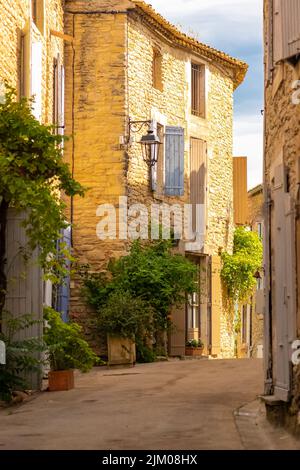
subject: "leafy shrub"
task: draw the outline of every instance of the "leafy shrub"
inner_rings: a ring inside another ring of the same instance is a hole
[[[41,372],[42,362],[40,358],[40,353],[45,350],[45,345],[41,339],[35,338],[29,338],[21,340],[17,339],[17,334],[42,321],[34,319],[30,314],[21,315],[16,318],[6,311],[0,324],[5,325],[4,331],[0,335],[0,339],[5,343],[6,349],[6,364],[0,366],[0,399],[5,401],[10,402],[12,397],[12,393],[17,390],[25,390],[28,386],[26,379],[26,374],[34,372]]]
[[[223,253],[222,258],[223,263],[221,275],[227,290],[228,296],[231,301],[246,301],[251,294],[256,283],[256,280],[254,274],[261,269],[263,258],[263,249],[262,242],[257,233],[249,231],[243,227],[240,227],[236,229],[234,236],[234,247],[233,254]]]
[[[68,164],[64,162],[61,144],[65,137],[53,133],[53,127],[43,125],[32,115],[32,101],[25,98],[17,99],[17,92],[8,85],[4,100],[0,104],[0,214],[1,218],[0,231],[0,319],[4,308],[7,283],[5,268],[6,258],[5,248],[6,226],[9,206],[13,206],[16,211],[26,211],[26,219],[22,224],[25,228],[28,241],[23,248],[29,257],[35,248],[39,246],[39,261],[45,273],[53,281],[59,282],[67,273],[66,259],[71,258],[69,251],[64,246],[64,256],[57,256],[57,242],[61,237],[61,230],[67,227],[65,211],[65,204],[60,195],[62,191],[68,196],[83,195],[85,189],[72,177]]]
[[[146,334],[151,335],[153,328],[153,312],[150,306],[140,298],[133,298],[129,292],[114,291],[109,297],[106,305],[98,310],[98,318],[97,322],[100,329],[105,331],[110,334],[116,336],[120,336],[124,338],[129,338],[133,340],[138,336],[142,336]]]
[[[155,361],[157,356],[156,351],[155,351],[143,343],[142,341],[138,340],[136,344],[136,348],[137,362],[142,363],[151,363]]]
[[[64,323],[59,313],[50,308],[45,308],[45,319],[47,323],[45,327],[44,338],[46,344],[48,348],[47,354],[50,362],[50,366],[52,370],[66,370],[76,368],[83,372],[89,371],[99,360],[82,336],[82,329],[77,323]]]
[[[153,326],[157,329],[166,329],[168,325],[168,315],[172,306],[185,302],[185,295],[194,291],[196,272],[196,266],[182,255],[172,253],[172,241],[157,241],[144,246],[137,240],[132,245],[128,255],[112,261],[108,264],[108,273],[92,274],[83,271],[84,285],[84,294],[88,302],[100,312],[102,307],[107,304],[109,298],[114,292],[127,293],[133,298],[140,299],[153,310]]]

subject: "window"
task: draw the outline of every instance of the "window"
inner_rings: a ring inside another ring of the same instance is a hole
[[[200,264],[197,264],[197,279],[195,282],[195,292],[187,296],[187,323],[188,329],[198,329],[199,339],[200,337],[200,281]]]
[[[195,293],[189,295],[188,298],[188,304],[187,308],[188,312],[188,328],[191,329],[198,329],[199,327],[199,307],[200,309],[199,300],[199,295],[197,292],[193,292]]]
[[[192,96],[191,111],[193,115],[200,117],[205,118],[205,67],[206,66],[192,63],[191,96]]]
[[[290,170],[286,165],[284,168],[284,189],[285,193],[289,193],[290,191],[290,187],[291,183],[290,179]]]
[[[159,91],[163,91],[162,69],[162,56],[161,52],[157,49],[153,49],[153,87],[159,90]]]
[[[258,278],[257,281],[257,291],[262,290],[263,290],[264,286],[263,278]]]
[[[41,34],[44,34],[44,0],[31,0],[31,15],[32,21],[39,30]]]

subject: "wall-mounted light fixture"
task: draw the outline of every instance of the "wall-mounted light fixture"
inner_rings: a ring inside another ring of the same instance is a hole
[[[154,166],[158,160],[159,148],[161,144],[159,137],[155,133],[153,129],[151,128],[152,124],[152,120],[138,121],[134,121],[129,118],[128,133],[128,143],[131,144],[131,134],[140,132],[144,126],[148,126],[147,134],[143,135],[139,142],[142,148],[142,153],[143,159],[147,164],[150,168]]]

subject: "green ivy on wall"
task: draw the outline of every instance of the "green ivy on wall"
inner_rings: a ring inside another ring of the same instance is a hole
[[[248,300],[252,293],[256,283],[255,273],[262,269],[263,255],[263,247],[262,242],[258,234],[255,232],[250,231],[244,227],[240,227],[235,230],[233,254],[223,253],[222,258],[223,265],[222,267],[221,276],[227,290],[229,300],[234,303],[238,301],[243,302]]]

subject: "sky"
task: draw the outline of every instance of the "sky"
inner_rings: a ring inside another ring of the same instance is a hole
[[[166,18],[185,32],[194,36],[200,41],[208,44],[248,63],[249,69],[247,76],[243,84],[235,91],[234,102],[234,156],[248,156],[248,185],[249,189],[262,182],[263,150],[263,118],[261,112],[263,108],[263,41],[262,37],[263,25],[263,0],[145,0]]]

